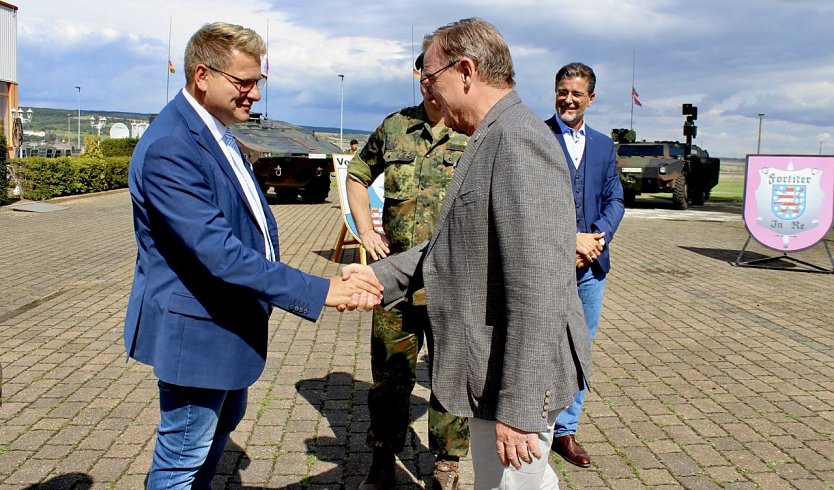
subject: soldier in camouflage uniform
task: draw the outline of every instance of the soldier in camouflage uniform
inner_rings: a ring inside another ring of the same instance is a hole
[[[435,100],[426,100],[421,104],[389,115],[369,139],[361,151],[355,154],[348,167],[347,191],[350,207],[363,243],[374,260],[409,249],[430,237],[448,185],[452,179],[454,168],[468,141],[467,136],[449,129],[443,124],[440,109]],[[388,312],[379,307],[374,308],[371,346],[373,385],[368,397],[371,420],[367,440],[374,453],[370,471],[360,489],[390,488],[394,486],[394,456],[403,449],[410,421],[409,398],[416,381],[416,362],[425,332],[431,353],[432,347],[424,290],[413,292],[408,300]],[[458,481],[458,458],[467,455],[469,444],[468,420],[448,414],[432,395],[429,408],[429,445],[436,458],[432,488],[455,489]],[[367,188],[384,171],[385,200],[382,220],[385,235],[375,233],[371,219]],[[415,66],[421,69],[422,54]]]

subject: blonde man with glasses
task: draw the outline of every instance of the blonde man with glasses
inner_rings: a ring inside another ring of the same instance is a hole
[[[247,120],[253,104],[260,99],[262,77],[260,60],[266,49],[263,40],[253,30],[225,23],[206,24],[192,36],[185,51],[186,87],[165,107],[143,135],[131,159],[129,181],[138,253],[124,329],[126,351],[131,358],[152,366],[159,381],[160,423],[147,487],[151,489],[209,488],[227,439],[245,414],[248,388],[264,370],[267,347],[267,323],[274,306],[314,322],[325,305],[346,309],[369,309],[378,303],[380,288],[369,269],[349,265],[340,276],[328,279],[307,274],[280,262],[276,223],[248,165],[235,144],[228,125]]]

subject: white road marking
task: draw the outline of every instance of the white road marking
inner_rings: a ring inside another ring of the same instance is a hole
[[[696,210],[690,209],[684,210],[626,208],[625,217],[630,218],[655,219],[661,220],[684,221],[709,221],[716,222],[741,221],[742,217],[738,214],[724,212]]]

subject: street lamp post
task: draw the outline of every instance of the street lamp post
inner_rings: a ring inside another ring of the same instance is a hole
[[[343,103],[344,97],[343,99],[344,90],[343,92],[344,82],[344,75],[342,74],[337,75],[340,79],[340,146],[339,144],[341,152],[344,150],[343,139]]]
[[[90,121],[91,127],[96,128],[99,138],[101,135],[101,131],[106,125],[106,117],[100,116],[97,122],[95,116],[91,116]]]
[[[81,130],[80,132],[81,124],[81,86],[75,86],[78,92],[78,112],[77,119],[78,117],[77,126],[77,147],[80,153],[81,147]]]
[[[760,113],[758,114],[759,120],[758,133],[757,154],[760,154],[761,139],[762,123],[763,119],[765,115],[764,113]]]
[[[19,156],[19,158],[24,158],[24,151],[23,147],[24,139],[24,134],[23,129],[24,125],[30,123],[33,117],[33,112],[31,108],[24,112],[23,108],[12,108],[11,111],[12,121],[14,125],[15,120],[18,120],[20,124]]]

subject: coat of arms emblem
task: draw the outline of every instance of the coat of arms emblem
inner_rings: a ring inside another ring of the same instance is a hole
[[[821,169],[809,166],[795,170],[794,161],[788,160],[786,165],[779,169],[776,165],[763,165],[758,170],[758,186],[754,189],[755,215],[755,227],[747,226],[752,235],[765,245],[784,250],[797,250],[805,247],[808,238],[815,242],[819,239],[816,235],[824,236],[830,228],[830,211],[824,207],[831,206],[831,192],[823,191],[822,179],[824,174]]]

